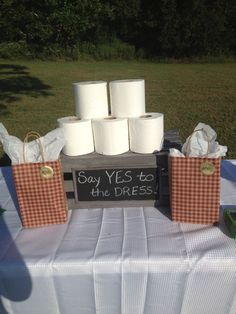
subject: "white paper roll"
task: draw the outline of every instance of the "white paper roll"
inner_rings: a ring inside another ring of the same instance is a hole
[[[92,122],[94,137],[95,151],[100,154],[107,155],[116,155],[121,154],[128,151],[129,149],[128,125],[128,120],[123,118],[117,119],[119,118],[107,117],[109,118],[97,119],[93,120]]]
[[[78,117],[82,119],[89,119],[107,117],[108,115],[108,101],[107,86],[107,82],[103,81],[89,81],[87,82],[83,82],[73,83],[73,88],[75,108],[75,112]]]
[[[67,117],[61,118],[57,120],[59,127],[63,128],[65,137],[65,145],[63,149],[63,154],[70,156],[75,156],[82,155],[90,153],[94,151],[94,145],[92,129],[91,120],[82,120],[74,116]]]
[[[152,153],[155,151],[160,151],[162,148],[164,137],[164,115],[161,113],[146,113],[145,115],[135,118],[129,118],[129,128],[130,146],[130,150],[134,152],[141,153]]]
[[[111,81],[109,84],[110,97],[111,111],[111,115],[115,117],[136,117],[145,114],[145,81],[142,79],[135,79],[131,80],[121,80]]]

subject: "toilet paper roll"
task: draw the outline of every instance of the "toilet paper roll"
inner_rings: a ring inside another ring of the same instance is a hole
[[[92,124],[94,136],[95,151],[100,154],[107,155],[116,155],[121,154],[128,151],[129,149],[128,126],[128,120],[126,119],[117,118],[111,117],[100,119],[93,119]]]
[[[109,84],[110,99],[111,111],[111,115],[115,117],[136,117],[145,114],[145,81],[142,79],[135,79],[131,80],[121,80],[111,81]]]
[[[108,115],[108,101],[107,86],[107,82],[103,81],[89,81],[87,82],[83,82],[73,83],[73,90],[76,116],[82,119],[89,119],[107,117]]]
[[[164,115],[161,113],[146,113],[145,115],[138,117],[129,119],[129,127],[130,149],[131,151],[139,153],[152,153],[155,151],[160,151],[162,148],[164,136]]]
[[[94,151],[94,145],[92,129],[91,120],[82,120],[74,116],[64,117],[57,120],[59,127],[63,128],[65,137],[65,145],[63,149],[63,154],[70,156],[75,156],[82,155],[90,153]]]

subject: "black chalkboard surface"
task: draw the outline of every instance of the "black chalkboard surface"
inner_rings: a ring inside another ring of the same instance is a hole
[[[157,200],[159,193],[159,186],[158,182],[159,174],[159,168],[130,168],[110,169],[74,170],[74,180],[76,183],[76,190],[77,194],[76,201],[88,201],[111,200],[115,201],[122,200]]]

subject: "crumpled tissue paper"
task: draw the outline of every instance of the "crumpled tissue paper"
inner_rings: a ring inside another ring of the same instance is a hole
[[[182,152],[174,148],[170,149],[170,156],[177,157],[201,157],[216,158],[225,156],[227,152],[227,146],[222,146],[216,141],[217,135],[216,133],[210,126],[203,123],[199,123],[195,128],[193,133],[188,137],[182,147]]]
[[[54,161],[58,159],[61,151],[65,144],[64,132],[61,128],[57,128],[40,138],[43,147],[44,161]],[[8,155],[12,162],[12,164],[17,164],[24,163],[23,152],[23,147],[24,143],[16,137],[8,134],[8,132],[1,122],[0,124],[0,141],[3,146],[4,152]],[[39,162],[43,161],[42,158],[37,140],[34,140],[25,144],[26,158],[25,162],[30,163],[35,162]]]

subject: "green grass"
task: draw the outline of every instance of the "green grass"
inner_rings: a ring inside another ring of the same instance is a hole
[[[74,114],[74,106],[72,90],[72,83],[77,81],[96,80],[110,81],[115,79],[144,78],[146,86],[146,104],[147,112],[164,112],[165,130],[178,128],[182,141],[191,133],[198,122],[203,122],[208,124],[217,131],[219,144],[228,146],[229,152],[226,158],[236,158],[236,63],[212,64],[162,64],[146,62],[93,62],[54,62],[32,61],[0,61],[0,120],[6,127],[9,133],[23,139],[25,134],[30,130],[34,130],[44,134],[56,127],[57,118]],[[0,150],[0,159],[4,151]]]

